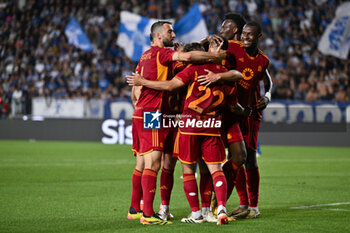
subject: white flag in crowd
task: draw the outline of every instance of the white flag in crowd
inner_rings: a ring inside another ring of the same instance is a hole
[[[134,61],[138,61],[143,53],[150,48],[150,31],[152,24],[162,19],[156,19],[144,17],[127,11],[122,11],[120,16],[121,20],[119,31],[119,35],[117,41],[117,45],[123,48],[127,56]],[[168,21],[172,23],[175,21],[172,19],[167,19],[163,21]]]
[[[86,52],[89,52],[93,50],[93,47],[89,39],[81,27],[73,17],[69,22],[65,29],[65,35],[67,36],[69,44],[71,44],[81,49]]]
[[[119,35],[117,41],[117,45],[123,48],[127,56],[134,61],[138,61],[143,53],[150,47],[150,29],[152,24],[160,20],[161,19],[153,19],[145,17],[126,11],[122,11],[120,16],[121,18],[121,22],[119,30]],[[176,40],[180,42],[185,43],[196,41],[199,41],[208,35],[208,32],[204,21],[199,10],[198,4],[196,2],[191,8],[179,21],[175,23],[174,27],[174,31],[177,37]],[[171,19],[169,20],[164,20],[166,21],[175,22]]]
[[[322,53],[326,55],[331,55],[343,59],[347,59],[349,53],[350,45],[350,2],[347,2],[337,7],[335,18],[332,21],[327,27],[320,40],[318,46],[318,50],[322,52]]]
[[[207,36],[208,36],[208,32],[207,27],[199,9],[199,7],[198,3],[195,3],[185,15],[178,21],[176,23],[174,26],[174,31],[176,34],[176,41],[182,42],[183,43],[198,42]]]

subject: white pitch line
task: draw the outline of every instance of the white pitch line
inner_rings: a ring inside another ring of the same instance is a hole
[[[292,209],[321,209],[316,207],[331,206],[348,205],[350,205],[350,202],[344,202],[342,203],[334,203],[322,204],[307,206],[291,207],[289,208]],[[326,209],[324,210],[337,211],[350,211],[350,210],[342,209]]]

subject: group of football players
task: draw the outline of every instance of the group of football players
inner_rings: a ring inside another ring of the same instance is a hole
[[[156,22],[151,28],[151,48],[142,55],[134,74],[127,76],[127,82],[133,86],[133,100],[135,108],[132,125],[133,135],[133,150],[136,157],[136,165],[132,178],[132,199],[127,219],[138,219],[142,224],[159,225],[172,224],[168,219],[172,217],[169,210],[170,198],[174,180],[174,170],[177,160],[180,160],[183,171],[183,187],[192,212],[180,221],[188,223],[216,222],[219,226],[237,218],[256,218],[260,216],[258,208],[259,184],[259,172],[256,160],[257,142],[262,110],[266,107],[271,98],[270,90],[272,85],[267,69],[269,60],[258,47],[258,42],[262,35],[261,26],[255,22],[246,22],[240,14],[230,13],[225,16],[220,35],[211,35],[199,43],[194,42],[183,46],[173,42],[176,36],[170,23],[165,21]],[[169,121],[178,122],[169,127],[163,127],[150,129],[144,128],[144,113],[152,114],[152,121],[161,117],[170,117]],[[226,203],[235,185],[240,199],[240,207],[227,213]],[[154,213],[153,204],[156,188],[157,174],[161,167],[160,191],[161,195],[161,204],[159,213]],[[197,162],[200,169],[200,184],[199,193],[195,175]],[[260,92],[260,81],[265,81],[266,93],[262,96]],[[228,147],[229,154],[226,160],[225,147]],[[199,202],[199,194],[201,198],[201,209]]]

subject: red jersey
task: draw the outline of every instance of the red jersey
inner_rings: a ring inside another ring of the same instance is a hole
[[[257,56],[253,57],[248,54],[243,46],[243,42],[235,41],[229,41],[226,60],[224,62],[225,67],[229,69],[234,69],[240,71],[243,75],[243,79],[238,82],[237,88],[238,98],[238,102],[244,107],[248,106],[252,106],[256,105],[258,99],[260,99],[260,93],[259,82],[264,79],[265,72],[269,64],[269,60],[265,54],[259,49]]]
[[[185,69],[186,67],[184,63],[179,61],[175,61],[177,62],[173,62],[172,68],[173,72],[173,75],[175,75]]]
[[[202,64],[200,65],[190,65],[175,77],[178,78],[188,85],[187,90],[187,94],[184,105],[184,109],[182,115],[181,120],[184,124],[179,126],[180,132],[186,134],[216,136],[220,136],[221,116],[219,111],[227,102],[231,100],[231,97],[235,95],[236,88],[231,86],[218,84],[209,87],[201,86],[197,80],[198,76],[207,74],[205,68],[215,73],[227,72],[226,68],[220,65],[212,64]]]
[[[146,79],[156,81],[162,81],[172,78],[172,72],[173,64],[172,56],[175,51],[171,49],[154,46],[151,46],[151,48],[143,53],[137,66],[136,71],[138,73]],[[138,99],[133,117],[139,118],[143,118],[143,111],[154,111],[167,112],[169,107],[168,106],[168,92],[154,90],[146,87],[142,87],[139,99]]]
[[[169,100],[169,104],[171,111],[172,114],[178,114],[182,113],[184,103],[184,99],[186,95],[187,91],[186,87],[181,87],[181,88],[177,90],[170,93]],[[180,72],[186,68],[186,66],[183,62],[175,61],[177,62],[173,62],[173,76]]]

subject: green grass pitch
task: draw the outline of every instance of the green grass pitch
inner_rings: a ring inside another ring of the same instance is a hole
[[[64,232],[70,233],[75,232],[190,232],[350,232],[350,148],[302,147],[272,146],[262,146],[263,156],[259,160],[261,180],[259,205],[262,218],[251,220],[240,220],[223,226],[207,223],[194,225],[181,223],[180,219],[191,212],[183,191],[180,165],[176,167],[175,181],[171,204],[171,211],[174,215],[173,225],[163,226],[144,226],[137,222],[126,218],[131,196],[131,177],[135,162],[129,146],[113,145],[104,145],[100,143],[76,142],[8,141],[0,141],[0,232],[33,232],[37,233]],[[228,203],[228,210],[232,209],[238,205],[238,199],[235,191]],[[154,208],[158,210],[160,201],[158,187]],[[298,209],[291,209],[291,207],[306,206]]]

